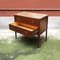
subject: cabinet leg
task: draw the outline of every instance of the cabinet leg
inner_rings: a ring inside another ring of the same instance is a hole
[[[15,37],[17,40],[17,32],[15,32]]]
[[[46,32],[46,37],[45,41],[47,41],[47,29]]]
[[[40,43],[40,35],[38,35],[37,40],[37,47],[39,48],[41,44]]]

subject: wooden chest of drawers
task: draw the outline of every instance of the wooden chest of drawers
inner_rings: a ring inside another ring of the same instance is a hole
[[[17,32],[30,37],[31,36],[39,35],[38,36],[38,41],[37,39],[38,45],[39,48],[39,44],[40,34],[42,34],[45,30],[46,32],[46,42],[47,40],[47,30],[48,20],[48,16],[45,14],[40,14],[29,12],[21,12],[14,15],[14,22],[10,24],[9,25],[9,29],[15,31],[15,36],[17,36],[16,33]]]

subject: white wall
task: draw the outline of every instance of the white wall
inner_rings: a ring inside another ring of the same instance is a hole
[[[60,16],[50,16],[48,19],[48,28],[51,29],[55,29],[53,28],[57,29],[60,29]]]
[[[12,23],[14,21],[14,17],[0,17],[0,29],[4,29],[9,28],[9,23]]]

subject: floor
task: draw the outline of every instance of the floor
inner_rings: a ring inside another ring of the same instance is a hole
[[[12,17],[0,17],[0,60],[60,60],[60,32],[59,34],[60,30],[60,17],[49,17],[49,19],[48,24],[49,22],[48,27],[48,41],[44,43],[42,43],[42,47],[38,48],[40,49],[35,49],[35,43],[32,42],[35,42],[31,40],[33,39],[24,38],[23,39],[21,34],[18,34],[18,39],[15,39],[14,32],[8,29],[9,28],[8,24],[14,21],[14,18]],[[45,31],[42,35],[42,40],[46,39],[45,38]]]

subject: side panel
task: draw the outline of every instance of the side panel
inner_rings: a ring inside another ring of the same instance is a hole
[[[48,26],[48,17],[46,17],[40,20],[40,33],[43,33],[45,30],[46,32],[46,30]]]

